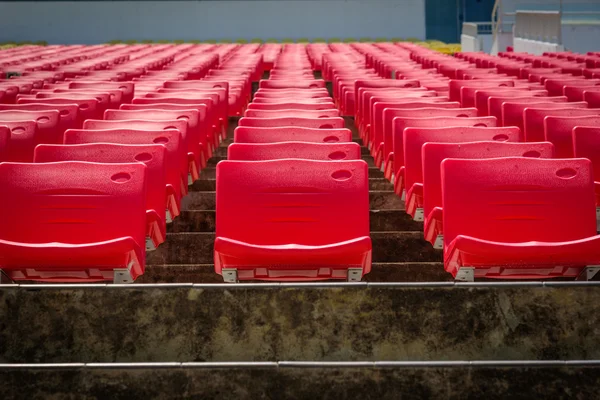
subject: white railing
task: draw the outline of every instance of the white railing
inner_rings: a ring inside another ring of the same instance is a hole
[[[514,38],[526,39],[536,41],[558,44],[562,44],[561,11],[527,11],[517,10],[515,14]]]

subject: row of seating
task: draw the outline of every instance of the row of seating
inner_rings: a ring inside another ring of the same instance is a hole
[[[353,113],[361,136],[398,195],[405,199],[406,210],[415,220],[424,221],[424,238],[443,251],[445,267],[456,279],[469,280],[476,278],[533,279],[559,277],[593,277],[600,264],[596,215],[599,182],[594,183],[594,176],[600,176],[600,156],[594,151],[600,143],[600,120],[597,109],[590,108],[585,99],[596,94],[598,85],[595,80],[574,77],[572,73],[578,67],[561,62],[559,71],[537,71],[532,62],[512,66],[509,60],[480,53],[460,54],[455,58],[410,45],[384,45],[357,46],[353,55],[330,54],[323,57],[323,70],[331,74],[337,102],[345,113]],[[542,79],[532,79],[533,73],[541,73]],[[364,64],[358,54],[364,55]]]
[[[2,197],[0,237],[0,269],[14,281],[23,280],[73,282],[107,280],[129,284],[145,271],[145,252],[154,250],[166,240],[166,225],[180,214],[182,199],[226,135],[229,117],[241,114],[249,102],[252,82],[262,74],[262,55],[255,55],[256,49],[234,46],[135,46],[129,50],[124,46],[60,47],[49,55],[45,52],[33,58],[17,51],[8,57],[0,57],[0,64],[16,73],[9,79],[0,81],[0,89],[10,96],[4,96],[0,105],[0,162],[0,185],[8,195]],[[84,55],[63,60],[79,50]]]
[[[257,91],[234,132],[234,142],[228,147],[228,160],[217,163],[217,204],[215,254],[215,270],[228,282],[243,280],[307,280],[340,279],[357,281],[370,271],[372,246],[369,234],[368,166],[361,158],[360,146],[352,141],[351,131],[347,129],[325,86],[325,81],[314,78],[305,46],[286,46],[274,61],[268,80],[261,80]]]

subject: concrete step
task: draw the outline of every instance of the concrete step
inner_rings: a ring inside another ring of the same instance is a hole
[[[216,192],[190,192],[181,199],[181,210],[215,210],[216,204]],[[404,209],[404,202],[392,191],[373,191],[369,191],[370,205],[371,210],[400,210]]]
[[[405,232],[371,232],[373,255],[373,262],[413,262],[417,263],[424,262],[442,262],[442,250],[436,250],[427,242],[423,238],[422,231],[407,231]],[[166,242],[160,245],[158,249],[146,254],[146,265],[195,264],[209,264],[213,262],[213,251],[215,234],[206,232],[186,232],[184,233],[168,233]]]
[[[226,157],[211,157],[207,162],[207,168],[215,167],[217,163],[221,161],[226,160]],[[374,158],[370,155],[362,155],[362,159],[368,163],[369,167],[374,167]]]
[[[414,221],[411,217],[402,210],[372,210],[370,213],[370,227],[371,231],[422,231],[423,227],[422,223]],[[168,227],[168,233],[201,232],[214,232],[216,225],[216,215],[215,211],[209,210],[184,210]]]
[[[349,399],[358,398],[366,400],[427,399],[521,399],[596,398],[600,377],[600,369],[596,363],[577,362],[567,365],[562,362],[547,363],[495,364],[482,363],[396,364],[388,363],[332,364],[280,362],[276,363],[256,363],[241,365],[189,363],[156,366],[148,365],[78,365],[44,368],[10,366],[2,368],[3,384],[0,388],[0,397],[7,399],[22,398],[26,399],[41,398],[63,399],[74,398],[73,393],[77,393],[77,398],[122,400],[173,399],[213,399],[228,400],[251,399],[289,399],[293,400],[322,399]]]
[[[362,280],[366,282],[432,282],[453,281],[452,275],[444,271],[443,263],[439,262],[428,262],[416,263],[409,262],[405,263],[373,263],[371,272],[364,276]],[[137,283],[223,283],[222,277],[214,272],[214,264],[198,264],[194,265],[186,264],[181,265],[173,264],[167,265],[151,265],[147,266],[145,274],[136,280]]]
[[[277,284],[90,285],[86,286],[16,285],[0,286],[0,363],[251,361],[415,361],[600,359],[600,350],[594,330],[600,323],[597,305],[600,301],[599,284],[578,282],[478,283],[364,283]],[[548,377],[545,387],[556,383]],[[1,387],[8,386],[4,375]]]

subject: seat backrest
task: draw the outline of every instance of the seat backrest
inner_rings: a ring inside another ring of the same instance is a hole
[[[297,127],[250,127],[238,126],[234,131],[234,143],[267,143],[293,141],[324,143],[352,142],[352,134],[350,130],[346,128],[330,129],[325,129]]]
[[[8,129],[10,133],[9,140],[7,144],[7,161],[18,162],[32,162],[35,146],[40,142],[39,133],[36,122],[32,121],[4,121],[0,118],[0,125]]]
[[[422,146],[426,143],[435,143],[440,142],[444,143],[487,142],[518,142],[520,138],[520,131],[514,127],[496,127],[492,128],[482,127],[451,127],[429,128],[409,127],[404,130],[404,164],[406,168],[404,174],[404,179],[406,188],[410,188],[414,183],[423,182],[422,163]]]
[[[121,238],[132,237],[140,247],[144,248],[146,220],[146,166],[140,163],[126,164],[110,164],[79,162],[60,162],[58,163],[36,164],[4,163],[0,164],[0,185],[5,195],[0,196],[0,238],[4,240],[31,244],[58,243],[77,244],[102,242]]]
[[[600,127],[600,111],[597,116],[568,117],[554,116],[549,116],[545,118],[543,123],[544,125],[545,139],[554,144],[557,158],[570,158],[574,157],[573,140],[573,127],[580,126]]]
[[[31,99],[19,99],[17,103],[19,105],[35,104],[56,105],[67,105],[74,104],[78,106],[78,124],[80,125],[87,119],[102,118],[102,113],[98,109],[98,101],[95,99],[73,98],[69,97],[62,97],[60,98],[51,98],[41,99],[37,98]]]
[[[545,141],[544,119],[549,116],[574,117],[578,117],[600,115],[600,110],[580,108],[538,108],[534,106],[525,108],[523,112],[524,128],[524,132],[525,140],[530,142],[537,141]],[[557,147],[557,153],[559,150]]]
[[[384,155],[387,156],[390,152],[394,151],[394,172],[397,173],[404,164],[404,143],[403,134],[405,128],[412,127],[429,127],[433,128],[454,127],[496,127],[496,119],[493,117],[452,117],[450,116],[444,117],[415,118],[411,117],[397,116],[393,119],[390,137],[384,137]]]
[[[14,110],[7,110],[5,111],[0,111],[0,124],[1,126],[3,121],[32,121],[36,122],[38,132],[37,137],[37,143],[55,143],[60,142],[60,138],[61,134],[59,125],[60,119],[60,115],[58,110],[40,110],[36,111]]]
[[[361,154],[360,145],[353,142],[327,143],[303,142],[279,142],[277,143],[232,143],[228,148],[227,160],[237,160],[254,161],[280,159],[290,158],[299,159],[307,159],[327,161],[352,160],[356,160],[361,159]]]
[[[493,110],[496,105],[501,108],[502,122],[502,126],[516,126],[520,128],[523,133],[524,129],[524,118],[523,113],[526,108],[544,108],[548,109],[565,108],[587,108],[587,103],[583,102],[571,103],[567,101],[566,97],[560,97],[535,98],[503,99],[501,100],[493,97],[489,99],[490,110]]]
[[[265,161],[223,161],[217,164],[216,200],[217,217],[216,236],[261,245],[273,245],[296,244],[314,246],[341,242],[369,235],[368,166],[363,160],[343,161],[322,161],[291,159]]]
[[[291,117],[314,118],[324,118],[339,117],[339,111],[334,106],[334,108],[322,110],[297,110],[293,109],[271,110],[263,110],[249,109],[245,111],[245,117],[260,118],[284,118]]]
[[[167,169],[166,178],[167,182],[175,193],[177,199],[181,199],[182,187],[182,181],[187,185],[188,177],[188,170],[186,152],[180,131],[174,129],[166,130],[136,129],[116,129],[94,130],[89,129],[75,130],[69,130],[65,132],[64,143],[69,145],[80,144],[103,143],[110,143],[132,145],[149,145],[158,144],[164,146],[166,150],[165,158],[167,165]]]
[[[134,83],[122,81],[123,82],[110,82],[102,81],[104,82],[94,81],[81,81],[78,80],[69,82],[69,88],[76,89],[101,89],[117,89],[123,92],[123,96],[122,100],[125,101],[130,102],[133,97],[134,93]]]
[[[181,134],[181,139],[185,145],[184,147],[187,149],[187,121],[174,119],[172,120],[141,120],[86,120],[83,127],[84,129],[95,130],[120,129],[139,130],[148,130],[152,131],[163,130],[178,130]]]
[[[308,103],[299,101],[297,102],[266,103],[257,103],[253,102],[249,104],[247,110],[328,110],[336,107],[333,102],[325,103]]]
[[[9,149],[9,143],[11,135],[10,129],[6,126],[0,125],[0,162],[8,161]]]
[[[600,85],[589,86],[591,85],[577,84],[579,85],[569,85],[565,86],[563,90],[564,94],[571,102],[584,101],[584,93],[587,91],[593,91],[600,92]]]
[[[534,90],[529,90],[528,88],[516,87],[512,87],[508,88],[504,87],[482,87],[484,88],[466,86],[466,87],[461,88],[461,100],[460,100],[462,107],[476,107],[476,94],[481,90],[488,91],[492,91],[496,94],[500,96],[504,93],[518,92],[520,91],[525,92],[521,95],[528,95],[526,94],[541,96],[547,96],[547,90],[541,90],[538,91]]]
[[[594,173],[594,179],[596,182],[600,182],[600,127],[579,126],[574,128],[572,133],[573,141],[574,157],[581,158],[587,158],[592,162]]]
[[[325,88],[325,81],[321,79],[314,79],[300,80],[294,79],[292,80],[261,80],[259,83],[259,88],[283,88],[281,89],[290,88]]]
[[[238,126],[257,127],[302,127],[324,129],[344,128],[345,124],[344,119],[340,117],[320,118],[285,117],[277,118],[264,118],[244,117],[239,120]]]
[[[449,83],[449,95],[450,101],[459,101],[461,100],[460,96],[462,87],[484,87],[488,88],[493,87],[514,87],[514,80],[510,79],[502,78],[498,78],[494,79],[486,77],[485,79],[469,80],[458,80],[452,79]]]
[[[588,103],[590,108],[600,108],[600,92],[592,91],[588,91],[584,92],[584,100]]]
[[[422,172],[421,180],[423,184],[424,200],[423,206],[425,215],[429,215],[434,208],[442,206],[442,190],[441,183],[442,179],[440,167],[443,160],[450,158],[473,159],[480,159],[506,157],[553,158],[554,152],[553,144],[547,142],[533,143],[521,143],[496,140],[492,142],[484,141],[458,143],[428,142],[423,145],[420,152]],[[514,128],[494,128],[498,129],[516,129]]]
[[[475,91],[475,106],[478,110],[479,116],[495,116],[500,123],[501,119],[501,106],[502,102],[510,99],[533,98],[547,97],[547,92],[539,90],[529,90],[520,88],[516,89],[510,89],[502,88],[502,90],[498,90],[499,88],[488,90],[484,89]],[[490,98],[496,99],[492,102],[493,108],[490,104]]]
[[[132,145],[105,143],[96,143],[92,144],[68,145],[40,145],[35,148],[34,163],[43,163],[67,161],[81,161],[101,163],[133,163],[140,162],[146,165],[147,186],[146,209],[157,213],[162,222],[166,219],[166,173],[167,169],[166,160],[166,148],[160,144]]]
[[[535,241],[548,242],[558,242],[578,240],[596,235],[594,186],[591,162],[586,159],[537,159],[523,157],[519,158],[497,158],[482,160],[447,159],[442,162],[442,176],[444,241],[446,246],[460,234],[490,241],[514,243]]]

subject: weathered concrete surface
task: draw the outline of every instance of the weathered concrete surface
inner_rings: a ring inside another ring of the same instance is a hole
[[[579,366],[567,368],[547,367],[500,367],[478,368],[443,367],[371,368],[299,368],[291,367],[237,368],[198,368],[186,366],[157,369],[133,368],[85,368],[38,370],[32,369],[0,371],[3,383],[0,387],[0,397],[4,399],[102,400],[106,399],[117,400],[217,399],[224,400],[257,399],[331,400],[360,398],[366,400],[429,399],[488,399],[592,399],[597,398],[597,389],[600,384],[600,368]]]
[[[359,284],[285,285],[190,285],[163,287],[138,285],[83,288],[0,287],[0,363],[75,362],[228,361],[302,360],[313,361],[543,360],[600,359],[600,348],[597,344],[600,315],[597,311],[600,295],[599,285],[566,283],[513,285],[439,283],[435,284]]]
[[[442,262],[442,250],[436,250],[427,242],[423,238],[422,231],[406,231],[404,232],[371,232],[373,255],[373,262]],[[147,253],[146,260],[146,265],[183,264],[207,264],[213,262],[213,250],[215,234],[208,232],[168,233],[166,241],[153,252]]]
[[[373,263],[371,272],[364,276],[362,281],[369,282],[428,282],[449,281],[453,280],[452,276],[444,270],[443,263],[439,262],[435,262],[409,263]],[[223,283],[222,277],[214,272],[214,264],[185,264],[181,265],[177,264],[171,264],[169,265],[152,265],[147,267],[145,273],[135,281],[138,283]]]
[[[374,232],[377,231],[423,231],[422,223],[416,222],[407,214],[402,210],[372,210],[370,213],[370,230]],[[169,233],[198,232],[215,232],[216,215],[215,211],[187,210],[181,213],[167,228]]]

